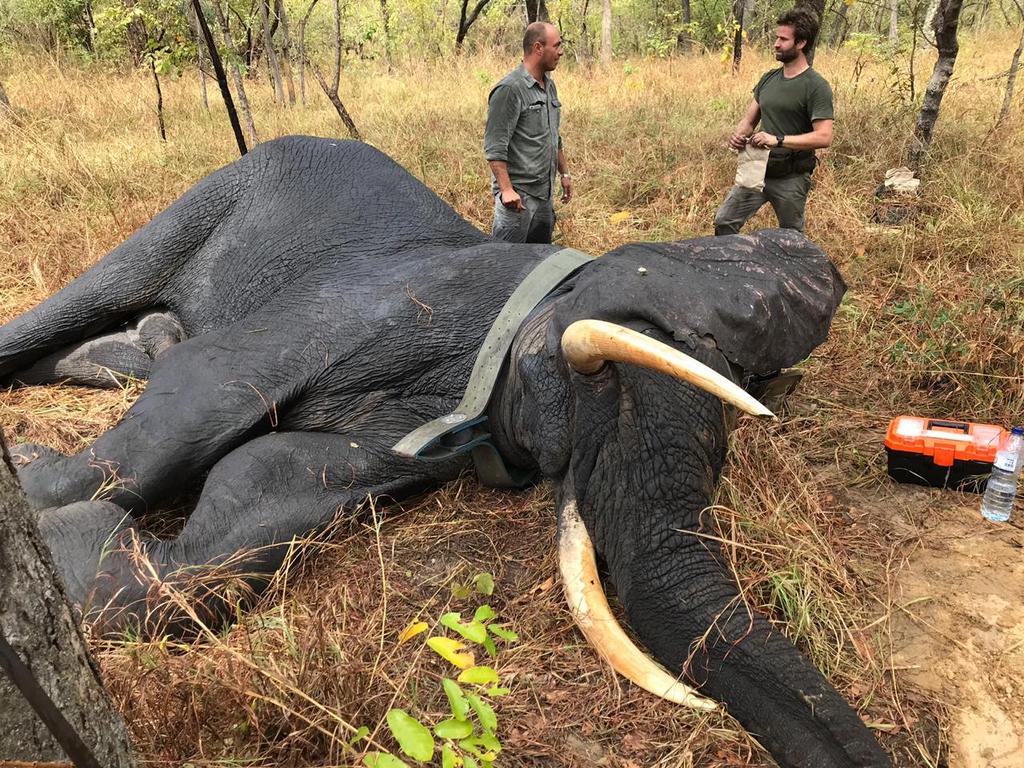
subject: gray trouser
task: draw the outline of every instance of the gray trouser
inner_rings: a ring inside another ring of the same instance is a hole
[[[525,210],[517,211],[502,205],[500,193],[495,193],[495,204],[492,234],[494,238],[510,242],[543,243],[551,243],[555,217],[551,198],[543,199],[519,192]]]
[[[776,178],[765,178],[765,186],[763,191],[734,186],[730,191],[716,213],[714,222],[716,235],[737,234],[742,227],[761,207],[766,202],[771,203],[778,219],[779,227],[804,231],[804,214],[807,197],[811,187],[811,176],[808,172]]]

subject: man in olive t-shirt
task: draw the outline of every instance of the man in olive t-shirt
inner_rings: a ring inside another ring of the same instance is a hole
[[[805,51],[813,47],[818,31],[818,19],[807,8],[796,8],[778,17],[775,57],[783,66],[765,73],[753,90],[754,99],[728,142],[731,149],[741,150],[748,141],[754,147],[771,148],[763,191],[737,186],[731,189],[715,215],[715,235],[736,234],[765,202],[770,202],[777,216],[780,227],[803,231],[805,206],[815,162],[814,150],[830,146],[833,134],[833,102],[831,87],[807,62]],[[755,133],[754,129],[759,121],[762,129]]]

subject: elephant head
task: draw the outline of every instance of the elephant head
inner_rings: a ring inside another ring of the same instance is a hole
[[[19,384],[64,379],[101,383],[111,371],[149,378],[147,388],[121,422],[79,455],[65,457],[40,446],[20,446],[21,477],[70,594],[108,631],[134,622],[144,630],[161,610],[162,585],[204,572],[241,574],[257,590],[277,569],[294,538],[314,532],[370,496],[402,498],[457,476],[469,463],[463,454],[432,462],[397,455],[391,448],[408,431],[451,411],[465,389],[484,335],[514,289],[556,247],[498,243],[480,234],[401,168],[366,145],[292,137],[264,144],[244,159],[210,176],[59,294],[0,329],[0,379]],[[845,286],[827,257],[799,233],[775,230],[754,235],[624,246],[595,260],[551,291],[519,327],[486,410],[490,442],[506,467],[549,478],[557,488],[563,577],[575,616],[601,653],[632,680],[661,695],[699,707],[720,700],[786,766],[882,766],[889,761],[850,707],[788,641],[745,607],[714,542],[703,533],[736,409],[768,413],[737,385],[794,364],[823,340]],[[188,481],[206,476],[192,513],[180,535],[164,540],[139,531],[134,517],[159,514]],[[601,558],[633,628],[653,660],[609,623],[595,558]],[[204,593],[195,599],[209,621],[225,616],[224,606]]]

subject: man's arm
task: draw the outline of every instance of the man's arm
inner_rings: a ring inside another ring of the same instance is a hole
[[[508,145],[519,118],[520,104],[512,88],[505,85],[499,85],[491,92],[488,102],[488,114],[484,137],[484,147],[485,155],[499,188],[502,204],[509,208],[520,210],[524,209],[520,196],[512,186],[508,172]]]
[[[561,202],[566,203],[572,199],[573,193],[572,177],[569,172],[564,153],[560,145],[557,156],[557,167],[560,175],[562,190]]]
[[[812,132],[801,134],[784,136],[783,147],[797,151],[821,149],[829,147],[833,138],[833,119],[820,119],[812,122]],[[773,147],[778,146],[777,137],[762,131],[751,136],[750,143],[757,147]]]
[[[743,149],[748,139],[754,131],[754,129],[760,120],[761,112],[759,105],[756,100],[752,100],[744,116],[738,124],[734,132],[728,142],[729,147],[737,151]]]

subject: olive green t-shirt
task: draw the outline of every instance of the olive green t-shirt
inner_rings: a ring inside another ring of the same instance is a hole
[[[834,119],[832,90],[826,80],[811,67],[793,78],[785,78],[781,67],[764,74],[753,90],[754,97],[760,107],[762,129],[772,135],[796,135],[813,131],[813,121],[824,119]]]

